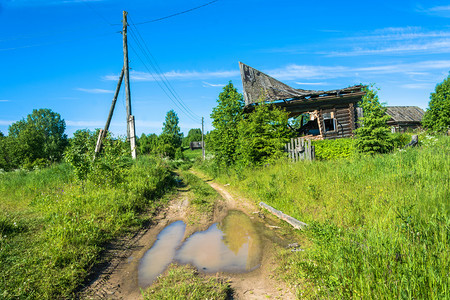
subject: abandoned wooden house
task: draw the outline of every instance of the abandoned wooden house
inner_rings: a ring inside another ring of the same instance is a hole
[[[361,114],[357,104],[365,94],[363,90],[364,86],[357,85],[337,90],[323,91],[295,89],[249,66],[239,62],[240,69],[243,86],[243,90],[245,105],[244,112],[251,112],[260,102],[269,102],[286,110],[290,118],[293,117],[301,116],[301,128],[296,130],[298,134],[310,139],[334,139],[353,136],[354,132],[357,127],[357,122],[358,118]]]
[[[416,106],[387,106],[386,114],[392,118],[386,123],[391,127],[391,132],[404,132],[410,130],[416,129],[421,127],[421,122],[425,112],[420,108]]]
[[[189,146],[190,150],[201,149],[202,149],[203,142],[201,141],[192,141],[194,142],[190,142]]]

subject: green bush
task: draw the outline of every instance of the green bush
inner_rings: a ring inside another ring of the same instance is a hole
[[[311,143],[315,148],[316,159],[321,160],[327,160],[341,158],[348,158],[354,156],[357,152],[355,145],[355,140],[352,138],[341,138],[343,139],[329,140],[316,140]]]
[[[391,136],[393,144],[394,149],[403,148],[411,141],[411,134],[403,133],[392,133]]]

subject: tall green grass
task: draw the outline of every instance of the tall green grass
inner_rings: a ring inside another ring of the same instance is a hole
[[[219,176],[219,180],[229,182],[257,201],[263,201],[302,221],[310,224],[306,234],[312,242],[307,251],[285,254],[282,271],[303,284],[300,293],[305,297],[358,298],[449,299],[450,241],[450,137],[430,138],[425,139],[422,147],[397,151],[391,154],[371,156],[359,156],[338,160],[290,163],[283,161],[263,168],[242,170],[238,172],[227,171],[229,175]]]
[[[140,227],[146,219],[141,212],[156,210],[162,203],[157,199],[173,186],[173,177],[166,164],[160,160],[144,157],[139,159],[126,170],[120,184],[110,185],[108,179],[98,178],[94,181],[79,182],[75,180],[71,167],[65,163],[48,169],[27,172],[23,171],[0,174],[0,299],[52,299],[73,297],[74,291],[84,280],[98,260],[108,241],[132,228]]]

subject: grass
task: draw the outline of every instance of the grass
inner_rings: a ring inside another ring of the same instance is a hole
[[[159,160],[141,157],[128,169],[124,170],[123,179],[118,185],[103,184],[101,175],[95,182],[87,181],[82,183],[75,180],[72,168],[65,163],[46,169],[29,172],[23,171],[0,174],[0,299],[53,299],[74,297],[74,291],[84,280],[98,260],[106,244],[114,238],[134,228],[140,227],[146,220],[142,213],[149,215],[163,204],[158,198],[172,187],[173,177],[165,164]]]
[[[202,157],[202,149],[199,149],[191,150],[188,148],[183,151],[183,154],[187,160],[193,161]]]
[[[257,202],[262,201],[310,225],[305,234],[312,243],[304,252],[285,252],[280,255],[282,268],[278,271],[294,284],[301,283],[300,296],[307,298],[368,298],[441,299],[449,298],[450,243],[450,137],[424,137],[421,147],[397,151],[391,154],[371,156],[357,156],[346,159],[324,161],[289,163],[283,161],[265,167],[225,172],[217,178],[242,191]]]
[[[148,289],[143,294],[145,299],[195,299],[227,299],[231,291],[229,285],[218,278],[210,277],[209,278],[199,275],[195,268],[188,266],[180,266],[174,264],[170,265],[166,275],[160,276],[156,282]]]
[[[190,202],[199,212],[211,213],[213,212],[215,203],[218,198],[220,198],[219,194],[216,191],[200,178],[193,174],[186,171],[181,171],[181,174],[185,182],[190,188],[194,195]]]

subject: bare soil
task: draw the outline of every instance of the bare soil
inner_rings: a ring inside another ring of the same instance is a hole
[[[227,187],[213,181],[202,178],[202,174],[193,171],[192,173],[201,178],[217,191],[223,198],[216,202],[214,212],[210,214],[200,214],[192,209],[189,205],[189,199],[193,196],[188,188],[180,188],[177,194],[167,207],[159,212],[153,222],[133,236],[125,237],[111,245],[105,255],[105,263],[92,280],[79,294],[79,298],[86,299],[143,299],[138,283],[138,271],[139,261],[156,240],[158,235],[167,225],[179,220],[183,221],[187,224],[184,240],[193,233],[200,230],[205,230],[213,223],[218,222],[226,216],[229,210],[240,210],[251,218],[264,223],[269,227],[269,238],[263,237],[265,239],[262,259],[260,268],[252,272],[239,274],[219,273],[205,276],[215,276],[226,280],[234,291],[232,299],[295,299],[296,297],[285,283],[274,278],[274,270],[277,266],[275,255],[275,247],[285,246],[289,241],[276,233],[278,221],[270,217],[266,218],[255,204],[245,199],[233,195]]]

